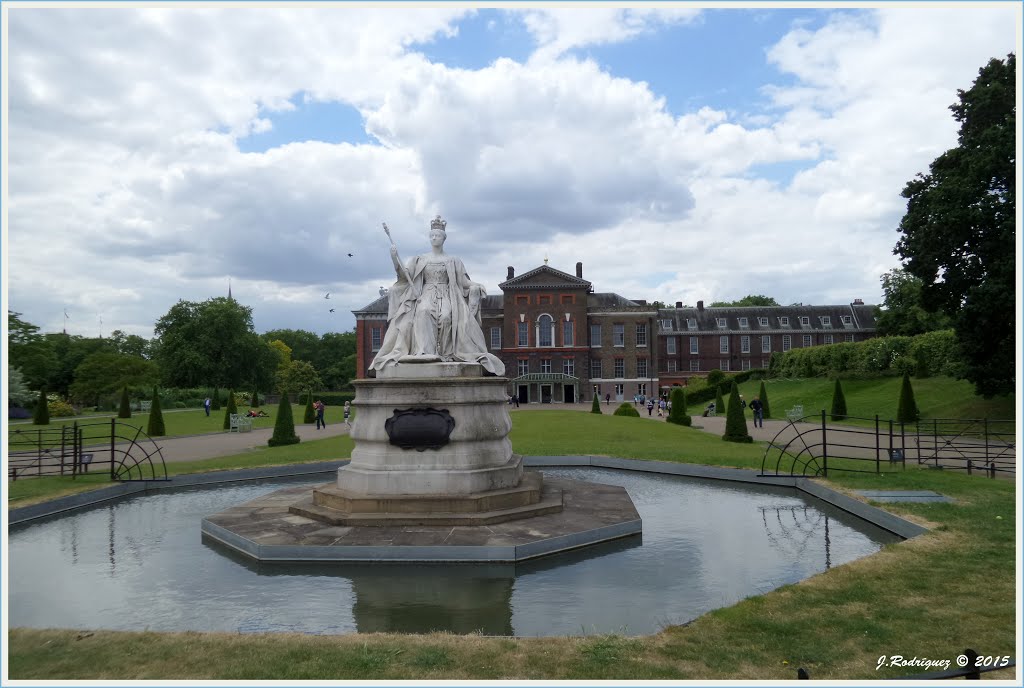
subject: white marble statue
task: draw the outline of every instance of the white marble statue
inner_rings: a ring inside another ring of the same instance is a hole
[[[397,248],[392,239],[391,256],[398,280],[389,291],[388,328],[380,349],[371,363],[371,369],[380,370],[390,365],[457,361],[481,364],[488,371],[499,376],[504,374],[504,364],[487,350],[480,319],[481,300],[485,294],[484,287],[470,279],[461,260],[444,252],[443,248],[446,238],[446,222],[438,216],[432,221],[429,235],[432,251],[412,258],[404,265],[399,258]],[[390,239],[390,233],[385,223],[384,228]]]

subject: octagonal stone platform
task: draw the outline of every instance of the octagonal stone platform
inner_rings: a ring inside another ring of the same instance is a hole
[[[620,487],[561,479],[545,478],[544,491],[561,491],[562,508],[560,512],[488,525],[385,525],[369,526],[331,525],[290,511],[291,507],[310,499],[310,487],[302,486],[285,488],[204,518],[202,522],[203,535],[256,560],[269,562],[312,561],[517,562],[625,537],[640,537],[642,521],[626,491]]]

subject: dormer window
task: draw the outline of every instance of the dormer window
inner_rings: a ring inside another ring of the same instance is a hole
[[[696,330],[697,328],[697,323],[696,319],[689,318],[688,320],[687,318],[687,329],[692,330]]]
[[[660,321],[661,329],[665,331],[673,331],[673,321],[670,319],[664,319]]]
[[[759,317],[758,320],[759,326],[764,327],[768,327],[769,323],[769,319],[766,317]]]
[[[781,316],[783,317],[779,317],[779,325],[783,327],[787,327],[790,325],[788,316]]]
[[[803,326],[809,326],[810,324],[810,320],[809,316],[801,316],[800,319],[800,325]]]
[[[725,329],[727,326],[727,319],[725,318],[717,318],[716,317],[717,327],[721,329]]]
[[[823,327],[831,327],[831,320],[830,316],[820,316],[821,323]]]
[[[748,328],[749,326],[749,322],[747,317],[740,317],[739,320],[739,327],[742,328]]]
[[[842,322],[844,326],[848,325],[852,325],[852,316],[846,315],[840,317],[842,317]]]

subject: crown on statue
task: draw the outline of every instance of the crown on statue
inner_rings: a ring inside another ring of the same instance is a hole
[[[442,219],[440,215],[437,215],[431,223],[431,230],[437,229],[439,230],[446,231],[446,221]]]

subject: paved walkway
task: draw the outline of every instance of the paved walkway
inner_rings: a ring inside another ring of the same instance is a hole
[[[226,432],[178,437],[160,438],[156,440],[165,462],[190,461],[233,455],[259,448],[267,448],[267,442],[273,433],[273,428],[259,428],[246,433]],[[325,429],[317,430],[314,424],[302,424],[295,427],[296,433],[303,442],[348,434],[349,428],[343,422],[330,424]]]

